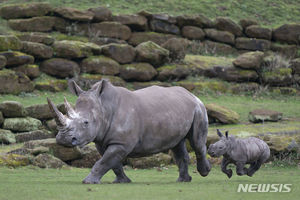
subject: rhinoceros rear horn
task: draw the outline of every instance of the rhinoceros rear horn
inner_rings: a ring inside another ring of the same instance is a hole
[[[76,113],[72,106],[70,104],[64,96],[64,104],[66,108],[68,117],[73,118],[75,115],[76,117]]]
[[[64,116],[57,108],[52,101],[48,98],[47,97],[48,104],[50,109],[54,116],[54,118],[58,127],[62,127],[66,126],[66,120]]]

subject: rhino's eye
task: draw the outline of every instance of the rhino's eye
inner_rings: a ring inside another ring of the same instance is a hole
[[[84,121],[84,125],[88,125],[90,123],[88,121]]]
[[[224,147],[219,147],[219,149],[222,149]]]

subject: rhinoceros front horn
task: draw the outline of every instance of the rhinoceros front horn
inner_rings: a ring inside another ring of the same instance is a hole
[[[50,109],[54,116],[54,118],[58,127],[62,127],[66,126],[66,120],[64,116],[57,108],[49,98],[47,98],[48,104]]]

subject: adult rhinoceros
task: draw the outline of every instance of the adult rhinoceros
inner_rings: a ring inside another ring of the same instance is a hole
[[[206,110],[202,102],[195,96],[182,87],[171,87],[167,88],[154,86],[134,91],[130,91],[122,87],[116,87],[107,81],[103,80],[93,85],[91,89],[87,91],[83,91],[74,81],[70,81],[70,90],[79,97],[78,98],[74,110],[65,99],[65,105],[67,109],[67,116],[64,116],[48,98],[49,107],[54,114],[59,131],[56,137],[57,143],[66,146],[77,146],[81,147],[91,142],[95,143],[98,150],[103,157],[95,163],[90,173],[83,181],[83,183],[99,183],[102,176],[112,168],[116,176],[115,183],[132,182],[125,174],[123,170],[122,161],[127,157],[139,157],[153,154],[171,149],[173,152],[179,168],[179,177],[177,181],[183,182],[187,182],[191,181],[191,177],[188,173],[188,167],[189,157],[185,144],[185,140],[188,139],[196,154],[197,160],[197,170],[203,176],[207,176],[211,168],[210,164],[206,158],[206,142],[208,127],[208,119]]]

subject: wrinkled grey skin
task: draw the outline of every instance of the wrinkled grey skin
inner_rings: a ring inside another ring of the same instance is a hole
[[[241,176],[246,174],[251,177],[261,166],[265,162],[266,162],[270,155],[270,150],[268,146],[264,141],[254,137],[251,137],[243,139],[238,139],[233,136],[229,136],[227,131],[225,136],[218,130],[217,130],[220,140],[214,144],[209,145],[208,154],[213,157],[219,157],[223,155],[223,159],[221,165],[221,169],[230,179],[232,175],[232,170],[227,168],[228,164],[232,163],[236,165],[236,171],[237,175]],[[245,168],[245,164],[250,164],[250,168]]]
[[[189,158],[185,143],[185,139],[189,140],[197,156],[197,169],[201,176],[207,176],[211,168],[210,164],[206,158],[206,142],[208,127],[208,119],[206,110],[203,104],[199,99],[182,87],[171,87],[167,88],[154,86],[134,91],[130,91],[124,88],[114,86],[106,80],[102,80],[94,85],[89,91],[83,91],[73,80],[69,85],[72,92],[78,96],[74,110],[65,99],[65,105],[68,111],[67,117],[61,114],[52,102],[48,98],[48,103],[50,108],[54,114],[56,122],[59,128],[59,132],[56,138],[57,143],[66,146],[83,146],[91,142],[95,142],[96,146],[102,157],[93,167],[90,173],[83,181],[83,183],[99,183],[101,178],[108,170],[112,169],[116,175],[115,183],[121,183],[130,182],[130,180],[123,171],[122,162],[126,157],[141,157],[172,149],[179,168],[179,176],[178,181],[183,182],[190,182],[191,178],[188,172],[188,166]]]

